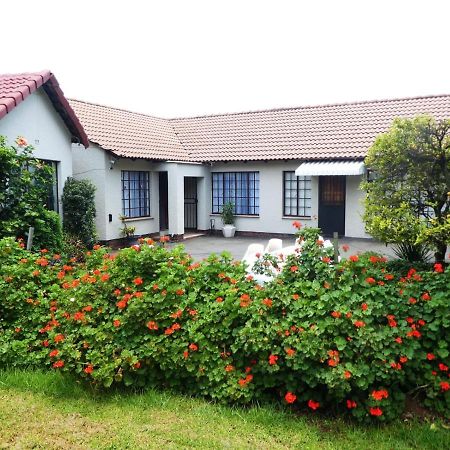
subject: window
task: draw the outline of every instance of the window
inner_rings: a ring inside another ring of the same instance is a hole
[[[53,161],[45,160],[40,160],[47,166],[51,167],[52,171],[52,184],[49,189],[48,195],[46,201],[46,205],[47,209],[54,211],[59,212],[58,197],[58,179],[57,162]]]
[[[308,217],[311,216],[311,178],[304,176],[295,176],[295,171],[283,171],[283,216],[289,216],[300,217],[304,216]]]
[[[124,216],[129,218],[150,216],[150,197],[149,172],[139,171],[121,171],[122,183],[122,211]]]
[[[235,214],[240,215],[259,215],[259,172],[216,172],[212,174],[212,213],[220,213],[224,203],[231,202],[234,204]]]

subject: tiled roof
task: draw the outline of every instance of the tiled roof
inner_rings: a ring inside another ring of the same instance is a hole
[[[326,159],[363,159],[378,133],[386,132],[395,117],[413,117],[420,114],[429,114],[438,119],[450,118],[450,95],[434,96],[315,106],[197,117],[174,119],[170,121],[184,147],[192,160],[199,161],[299,159],[311,160]]]
[[[39,72],[18,74],[10,74],[0,75],[0,120],[4,117],[31,94],[41,87],[45,91],[76,141],[83,143],[87,148],[88,140],[86,134],[64,95],[55,77],[49,70]]]
[[[187,161],[191,159],[177,137],[170,121],[165,119],[153,117],[147,115],[71,99],[69,101],[87,132],[90,141],[115,154],[122,157],[162,160],[170,160]]]

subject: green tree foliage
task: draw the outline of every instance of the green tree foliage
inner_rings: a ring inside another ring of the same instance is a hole
[[[64,231],[70,235],[75,237],[83,242],[87,246],[92,246],[96,240],[95,219],[95,186],[88,180],[77,180],[70,177],[66,182],[64,187],[62,199],[64,215]]]
[[[367,191],[364,218],[367,230],[371,235],[387,243],[405,243],[412,247],[426,244],[435,250],[436,261],[444,261],[447,244],[450,242],[450,120],[437,121],[431,117],[422,116],[411,119],[395,119],[389,131],[379,136],[369,151],[365,161],[366,165],[375,172],[375,180],[362,182],[362,188]]]
[[[30,226],[35,228],[33,245],[36,249],[46,247],[52,250],[58,250],[61,244],[62,234],[60,220],[58,214],[52,211],[48,211],[45,204],[53,182],[52,177],[53,172],[51,168],[33,156],[33,147],[27,144],[24,138],[17,138],[17,146],[8,146],[4,137],[0,136],[0,237],[7,237],[24,238]]]

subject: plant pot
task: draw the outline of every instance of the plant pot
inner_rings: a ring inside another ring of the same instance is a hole
[[[234,237],[236,231],[236,227],[234,225],[226,224],[228,225],[224,225],[222,229],[223,233],[223,235],[225,238],[229,238]]]

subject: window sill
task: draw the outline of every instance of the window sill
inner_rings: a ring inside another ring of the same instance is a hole
[[[132,222],[144,220],[152,220],[155,218],[151,216],[143,216],[141,217],[137,217],[127,218],[123,219],[123,222]]]
[[[234,217],[239,218],[253,218],[258,219],[261,217],[258,215],[234,215]],[[220,217],[221,215],[222,214],[211,213],[210,216],[215,217]]]
[[[295,219],[312,220],[312,216],[282,216],[282,219],[297,220]]]

